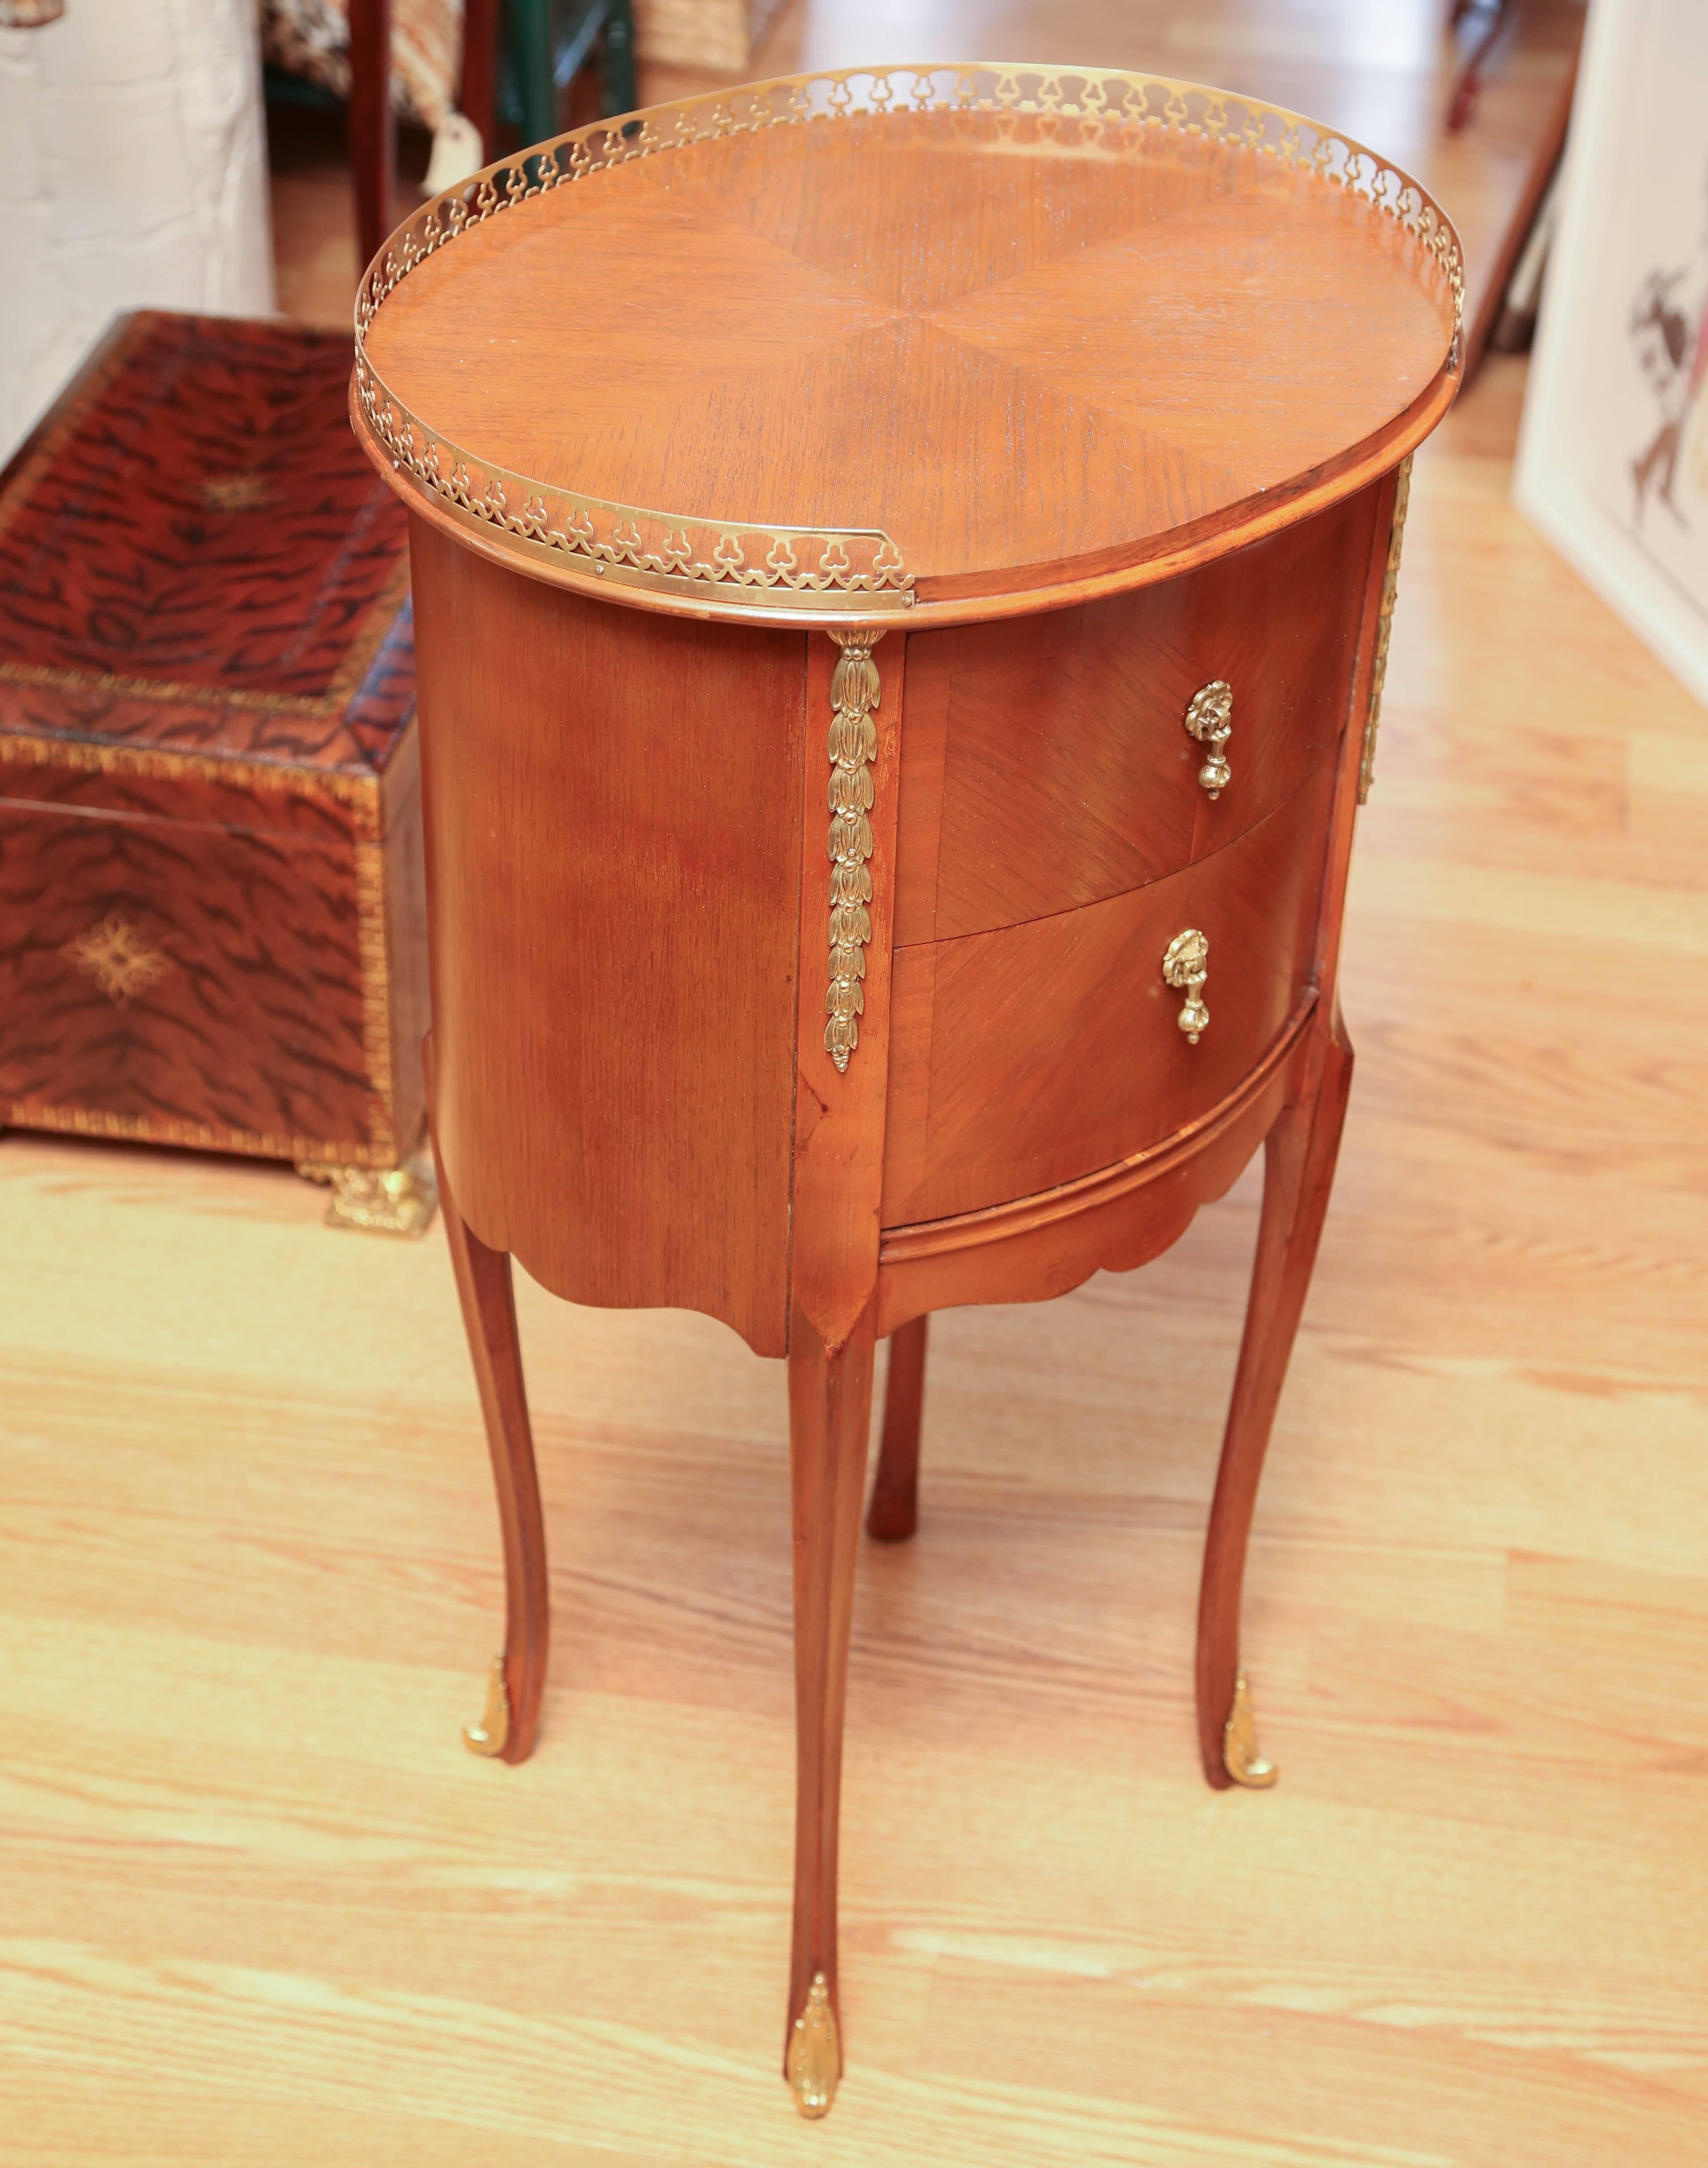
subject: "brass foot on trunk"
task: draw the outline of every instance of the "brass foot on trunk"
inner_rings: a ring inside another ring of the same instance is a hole
[[[841,2061],[836,2019],[830,2001],[825,1975],[822,1972],[814,1974],[805,2004],[791,2030],[786,2061],[787,2076],[802,2116],[813,2119],[825,2116],[833,2102],[841,2074]]]
[[[464,1725],[463,1740],[469,1751],[483,1756],[501,1756],[509,1739],[511,1713],[503,1656],[493,1658],[489,1676],[486,1707],[480,1723]]]
[[[1242,1670],[1237,1676],[1233,1705],[1224,1729],[1223,1763],[1228,1776],[1238,1784],[1252,1788],[1268,1788],[1277,1781],[1279,1767],[1261,1752],[1258,1744],[1254,1707],[1246,1676]]]
[[[428,1230],[438,1207],[438,1189],[431,1156],[419,1152],[395,1167],[378,1169],[299,1161],[296,1171],[306,1179],[330,1185],[333,1193],[324,1218],[329,1226],[419,1237]]]

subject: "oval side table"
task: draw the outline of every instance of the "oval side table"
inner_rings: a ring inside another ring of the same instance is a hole
[[[1196,1686],[1202,1759],[1211,1784],[1270,1783],[1239,1657],[1240,1587],[1257,1480],[1325,1212],[1352,1065],[1334,995],[1339,933],[1356,805],[1368,787],[1411,457],[1457,389],[1462,284],[1454,231],[1422,189],[1370,152],[1294,115],[1209,89],[1112,73],[987,65],[831,74],[771,82],[581,130],[494,167],[400,227],[361,286],[353,419],[411,512],[432,963],[429,1098],[447,1223],[495,1466],[508,1581],[506,1643],[472,1746],[517,1762],[533,1744],[549,1631],[544,1538],[511,1286],[511,1258],[567,1299],[705,1310],[788,1365],[798,1750],[794,1921],[784,2068],[804,2112],[823,2113],[840,2078],[835,1894],[841,1720],[876,1338],[894,1336],[871,1533],[912,1533],[927,1316],[947,1305],[1037,1300],[1158,1255],[1265,1147],[1261,1230],[1204,1560]]]

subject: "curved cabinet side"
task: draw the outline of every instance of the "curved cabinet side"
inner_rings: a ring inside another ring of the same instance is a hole
[[[430,927],[438,1140],[464,1220],[490,1248],[510,1251],[539,1283],[565,1299],[603,1306],[686,1306],[721,1318],[762,1354],[782,1355],[786,1345],[806,635],[616,612],[493,567],[417,519],[411,522]]]

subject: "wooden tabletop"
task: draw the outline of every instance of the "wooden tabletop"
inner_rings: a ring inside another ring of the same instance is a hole
[[[1214,91],[1085,71],[973,67],[794,78],[576,132],[416,214],[368,273],[358,308],[358,429],[416,507],[541,577],[603,587],[629,603],[756,616],[986,616],[1154,578],[1318,508],[1394,462],[1431,427],[1456,388],[1461,279],[1453,229],[1414,183],[1313,123]]]

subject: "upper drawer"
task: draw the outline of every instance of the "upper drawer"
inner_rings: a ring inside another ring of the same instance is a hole
[[[1016,924],[1121,894],[1175,872],[1241,835],[1289,797],[1339,731],[1346,713],[1368,577],[1376,487],[1300,525],[1170,582],[1042,616],[911,634],[908,640],[898,843],[896,943],[902,946]],[[1218,679],[1232,686],[1232,733],[1223,749],[1231,778],[1213,801],[1198,779],[1208,749],[1187,732],[1185,717],[1196,692]]]
[[[1239,842],[1175,874],[1120,896],[1042,920],[898,952],[895,955],[882,1222],[887,1227],[957,1214],[1036,1193],[1113,1164],[1207,1113],[1247,1076],[1300,1002],[1310,977],[1337,766],[1327,761],[1286,804]],[[1194,1044],[1178,1023],[1186,993],[1165,982],[1162,961],[1172,939],[1193,928],[1208,938],[1207,980],[1199,991],[1210,1020]]]

